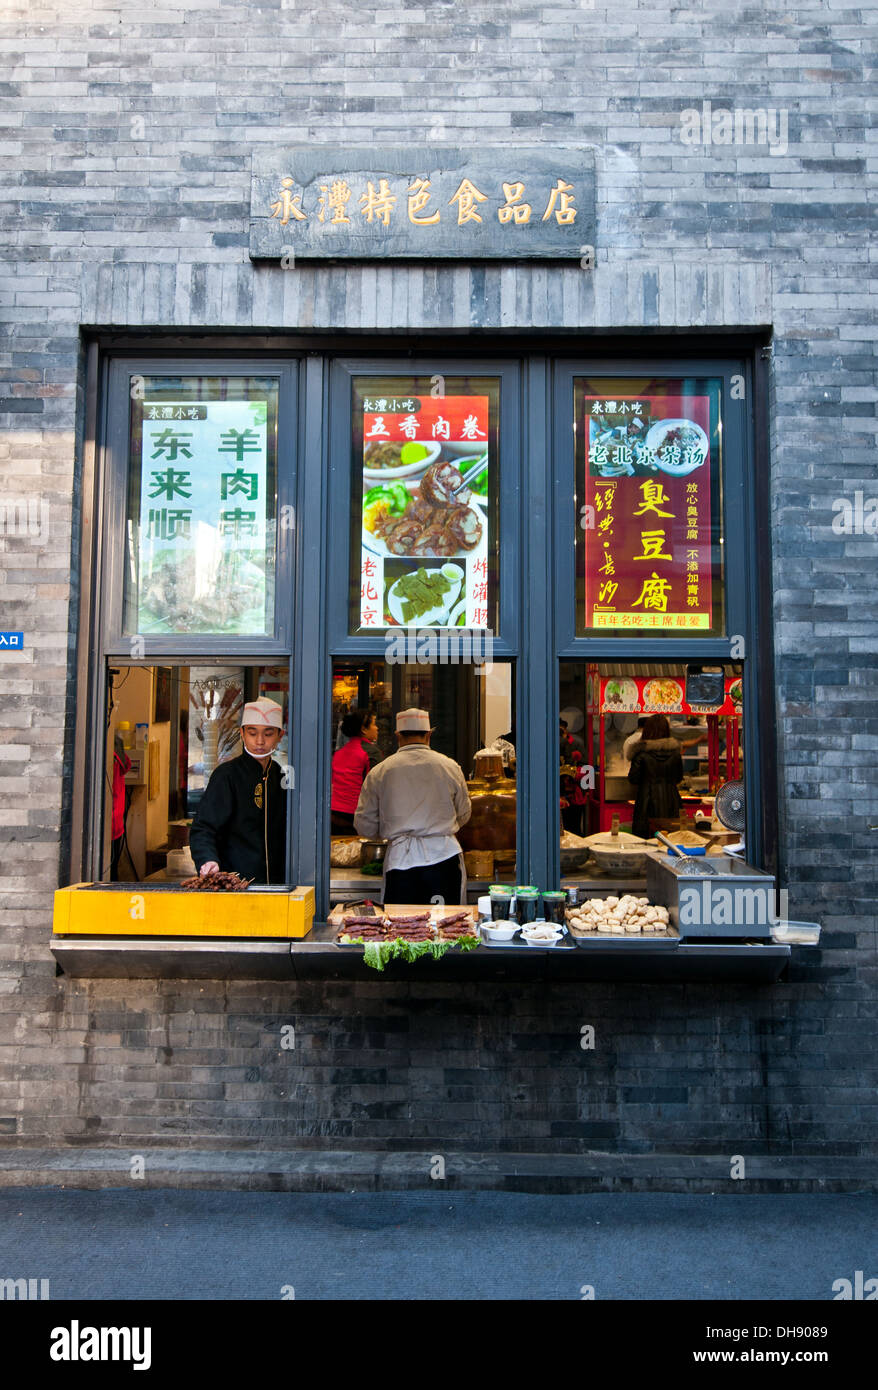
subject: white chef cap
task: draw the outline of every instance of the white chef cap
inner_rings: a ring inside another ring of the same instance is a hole
[[[259,726],[283,729],[283,715],[282,706],[271,700],[264,697],[244,705],[241,718],[241,726]]]
[[[396,719],[396,732],[429,732],[431,728],[429,712],[412,707],[397,714]]]

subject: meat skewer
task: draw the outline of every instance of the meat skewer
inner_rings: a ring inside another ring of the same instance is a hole
[[[253,880],[242,879],[236,872],[214,871],[206,875],[198,875],[182,880],[180,887],[188,891],[244,891]]]

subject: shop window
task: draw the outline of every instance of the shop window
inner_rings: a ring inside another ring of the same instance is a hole
[[[77,878],[108,876],[112,858],[112,740],[117,721],[148,725],[145,782],[129,784],[131,816],[147,825],[119,873],[159,873],[181,823],[195,815],[212,766],[235,753],[234,703],[283,689],[294,664],[292,743],[275,757],[291,764],[290,873],[317,888],[319,915],[334,901],[368,895],[377,877],[339,859],[338,840],[354,837],[332,812],[331,762],[345,713],[375,713],[377,753],[393,756],[396,712],[413,705],[431,710],[434,748],[457,760],[469,780],[480,770],[514,812],[475,839],[476,819],[459,837],[468,856],[470,896],[492,880],[526,878],[559,888],[559,831],[581,838],[634,823],[626,771],[615,756],[616,716],[641,717],[646,709],[600,708],[610,682],[631,682],[649,713],[712,720],[703,710],[655,709],[655,682],[686,684],[686,667],[712,659],[748,693],[747,794],[749,849],[759,859],[771,817],[769,778],[770,654],[755,542],[760,480],[752,437],[752,398],[730,388],[750,378],[747,362],[706,356],[647,363],[554,356],[374,357],[365,343],[362,354],[256,357],[111,357],[94,500],[102,534],[94,540],[87,642],[92,680],[78,716],[77,746],[90,748],[75,772],[78,825],[72,837]],[[685,773],[704,810],[717,782],[744,776],[740,712],[716,712],[718,734],[683,750]],[[496,766],[475,755],[509,733],[515,750]],[[558,711],[567,709],[576,760],[553,730]],[[585,866],[562,854],[560,878],[583,876]],[[581,762],[594,767],[594,786],[582,786]],[[474,665],[479,638],[491,674]],[[118,708],[137,691],[139,708]]]
[[[511,663],[491,663],[487,666],[394,664],[368,660],[338,659],[333,663],[331,732],[333,756],[348,745],[347,731],[358,739],[367,758],[334,758],[331,769],[330,801],[332,809],[330,863],[331,901],[379,897],[386,842],[366,840],[356,833],[352,817],[364,775],[396,751],[396,713],[412,707],[429,711],[433,728],[430,747],[459,763],[467,780],[472,806],[471,818],[455,833],[464,853],[468,895],[471,901],[493,881],[515,882],[517,821],[514,668]],[[366,730],[366,740],[356,731],[361,719]]]
[[[744,716],[742,668],[736,664],[661,663],[647,662],[560,663],[559,786],[562,831],[561,854],[563,882],[632,887],[645,874],[644,846],[665,850],[654,837],[659,830],[677,842],[710,853],[740,837],[717,819],[713,806],[719,786],[742,777]]]
[[[288,697],[288,667],[223,665],[163,666],[130,665],[109,670],[102,877],[120,881],[177,882],[196,871],[188,849],[190,827],[212,773],[223,763],[242,755],[241,718],[245,702],[265,697],[277,702],[283,710],[284,733],[272,755],[290,784],[287,749]]]
[[[82,879],[173,880],[192,870],[187,837],[213,771],[241,752],[240,718],[244,702],[267,696],[288,709],[293,583],[296,391],[296,362],[263,359],[255,369],[246,359],[213,356],[206,365],[189,358],[156,355],[110,359],[95,493],[101,533],[94,536],[89,640],[96,652],[81,724],[96,730],[78,776],[73,835]],[[284,769],[284,805],[294,781],[285,733],[272,757]],[[272,859],[272,882],[289,870],[288,836]]]

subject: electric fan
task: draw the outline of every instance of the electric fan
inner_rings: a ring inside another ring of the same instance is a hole
[[[716,793],[714,807],[717,818],[726,828],[735,832],[741,837],[738,843],[724,847],[724,853],[735,854],[743,852],[745,848],[744,838],[745,818],[744,784],[742,780],[732,780],[721,784]]]

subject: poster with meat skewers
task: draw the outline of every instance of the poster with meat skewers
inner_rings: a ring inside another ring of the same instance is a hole
[[[362,398],[362,465],[363,469],[359,623],[361,629],[384,629],[395,626],[481,629],[489,626],[489,439],[489,395],[408,396],[366,393]]]
[[[581,396],[586,457],[581,524],[585,534],[585,624],[587,629],[626,629],[708,633],[714,623],[711,509],[711,445],[710,400],[707,395],[667,394],[607,398],[586,394]]]

